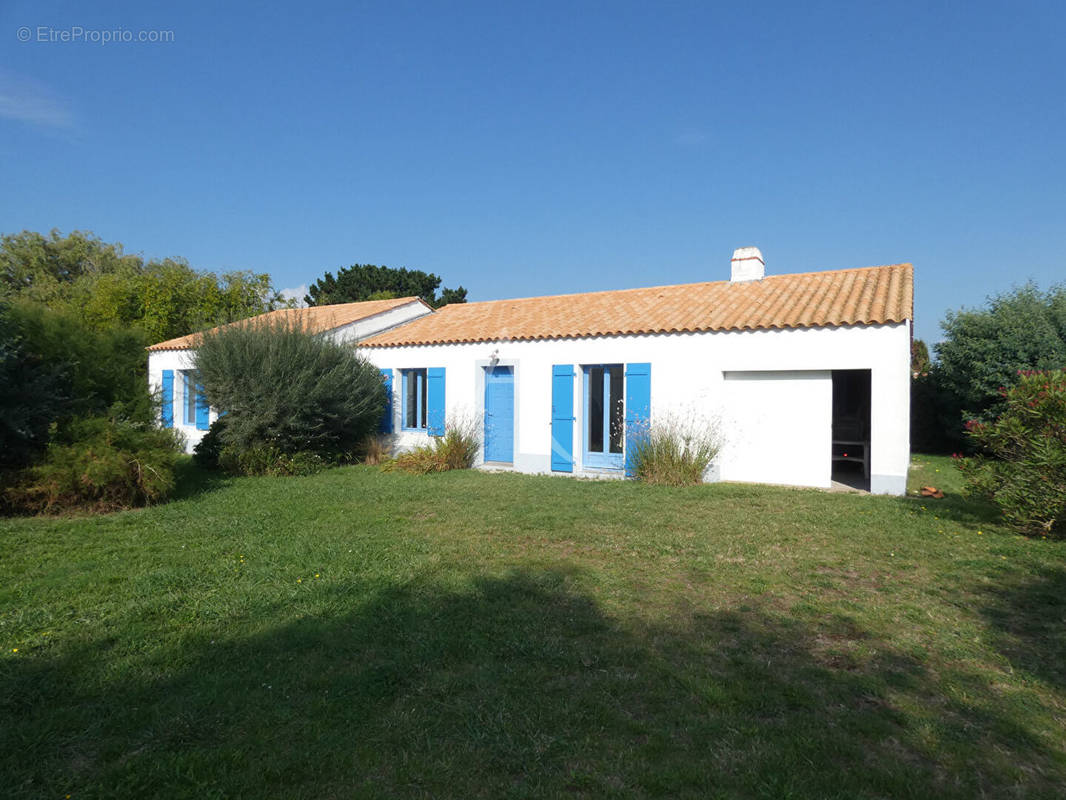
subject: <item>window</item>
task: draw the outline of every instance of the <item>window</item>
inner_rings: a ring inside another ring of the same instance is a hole
[[[623,364],[595,365],[584,367],[584,461],[587,466],[614,469],[621,469],[623,465],[623,449],[625,432],[623,383],[624,377]]]
[[[408,369],[402,370],[403,416],[402,425],[404,429],[415,430],[426,430],[427,426],[428,387],[427,376],[427,369]]]
[[[189,370],[182,371],[183,381],[183,423],[186,425],[194,425],[196,421],[196,375],[195,371]]]

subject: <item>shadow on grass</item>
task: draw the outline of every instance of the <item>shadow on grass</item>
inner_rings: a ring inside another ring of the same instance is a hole
[[[135,637],[94,639],[60,657],[2,661],[0,750],[6,789],[25,796],[310,797],[950,797],[1038,795],[1055,785],[1053,757],[1032,734],[1022,711],[982,704],[981,676],[938,676],[842,617],[803,622],[763,608],[695,614],[664,624],[614,621],[560,573],[545,571],[482,579],[463,591],[425,584],[389,589],[363,600],[345,586],[311,585],[329,613],[288,621],[257,635],[175,641],[170,649],[143,656]]]
[[[993,588],[984,588],[988,601],[981,609],[982,616],[994,627],[996,648],[1010,661],[1013,668],[1023,670],[1059,688],[1066,688],[1066,568],[1045,569],[1038,572],[1020,575],[1008,582],[997,582]]]
[[[901,500],[911,506],[918,504],[924,505],[932,512],[943,519],[953,521],[963,525],[982,526],[1003,525],[1004,521],[998,508],[989,501],[979,498],[971,498],[960,492],[950,492],[941,499],[930,498],[913,495],[909,495]]]
[[[191,457],[180,457],[175,465],[175,488],[170,497],[170,501],[185,500],[212,492],[224,486],[227,480],[227,476],[219,470],[210,470],[198,467]]]

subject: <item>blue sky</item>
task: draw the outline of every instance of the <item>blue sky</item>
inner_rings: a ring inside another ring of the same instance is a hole
[[[287,12],[258,3],[67,3],[17,1],[0,3],[0,231],[86,229],[148,257],[183,256],[196,268],[269,271],[279,288],[298,286],[354,261],[434,271],[476,300],[728,278],[731,250],[752,243],[763,250],[770,274],[912,261],[916,266],[916,333],[935,341],[944,310],[981,304],[987,296],[1030,278],[1045,286],[1066,278],[1066,3],[841,3],[304,3]],[[173,31],[171,43],[37,41],[77,27],[87,31]]]

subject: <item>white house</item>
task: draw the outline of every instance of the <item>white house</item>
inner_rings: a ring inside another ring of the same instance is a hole
[[[175,427],[183,433],[187,452],[191,452],[218,415],[216,410],[209,407],[197,384],[192,361],[201,334],[195,333],[149,346],[148,377],[150,389],[161,397],[161,422],[166,427]],[[433,310],[417,296],[393,299],[320,306],[304,309],[281,309],[261,315],[254,319],[269,321],[297,321],[311,332],[330,336],[341,342],[354,342],[387,331]]]
[[[473,417],[483,425],[482,465],[530,473],[623,476],[631,440],[650,422],[672,418],[719,425],[725,445],[708,479],[830,487],[836,468],[850,466],[873,493],[903,494],[909,459],[910,346],[912,333],[913,270],[909,264],[766,277],[762,255],[755,247],[735,251],[728,281],[450,305],[431,313],[406,298],[397,308],[410,317],[380,330],[345,338],[382,371],[393,399],[382,428],[401,450],[443,433],[450,420]],[[165,379],[153,361],[151,380],[165,388]]]

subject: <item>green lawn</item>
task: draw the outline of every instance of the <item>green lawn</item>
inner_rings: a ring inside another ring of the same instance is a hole
[[[7,797],[285,797],[701,797],[1061,797],[1066,775],[1066,543],[1020,537],[997,525],[986,508],[962,500],[950,460],[916,457],[915,483],[934,483],[949,491],[945,500],[902,499],[735,485],[678,489],[477,472],[414,476],[347,467],[309,478],[224,480],[189,472],[184,497],[163,507],[95,518],[0,520],[0,795]]]

